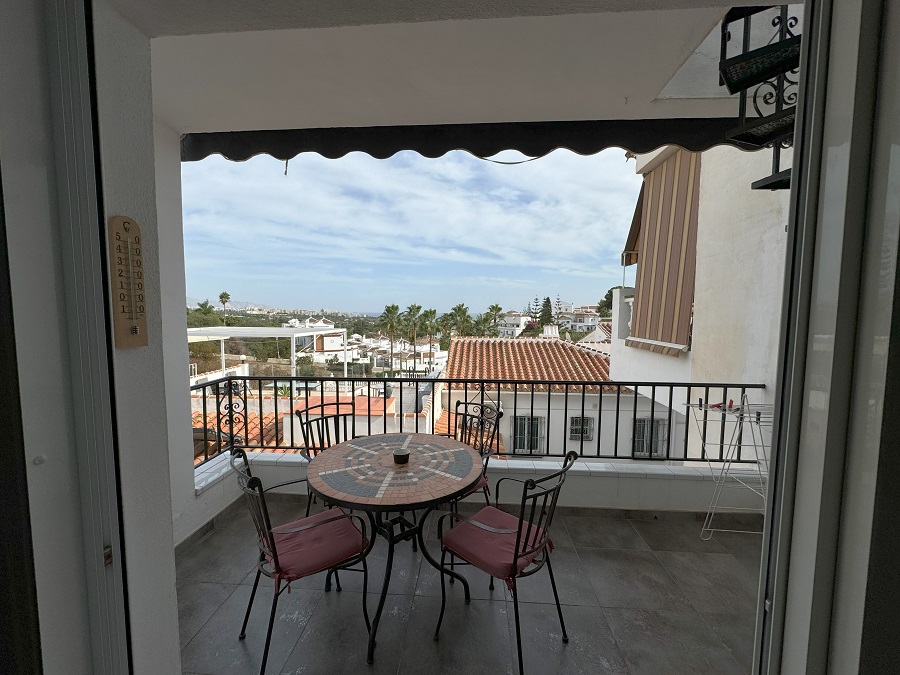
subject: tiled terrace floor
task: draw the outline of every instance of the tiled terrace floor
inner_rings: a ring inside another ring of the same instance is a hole
[[[547,572],[520,581],[520,603],[526,673],[730,674],[750,671],[760,536],[722,532],[708,542],[699,540],[700,522],[662,513],[659,520],[629,519],[598,511],[560,509],[553,530],[555,549],[552,558],[571,642],[563,646]],[[431,640],[440,605],[440,583],[436,571],[405,541],[397,547],[389,594],[380,626],[374,665],[365,664],[366,634],[361,609],[361,574],[342,573],[343,592],[324,592],[324,574],[299,581],[280,598],[267,673],[515,673],[515,639],[511,597],[502,582],[490,592],[486,575],[467,569],[473,601],[465,606],[460,583],[448,587],[448,602],[439,642]],[[244,642],[237,638],[253,579],[257,553],[249,515],[242,510],[176,556],[183,672],[210,675],[258,672],[272,590],[263,577]],[[370,557],[370,612],[374,610],[385,564],[386,544],[380,539]],[[270,505],[273,522],[288,522],[302,515],[304,502],[280,501]],[[434,551],[436,538],[432,521],[426,536]]]

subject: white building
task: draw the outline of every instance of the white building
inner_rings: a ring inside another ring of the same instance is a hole
[[[631,456],[642,457],[683,456],[685,421],[668,418],[660,406],[653,406],[646,396],[637,396],[627,387],[591,385],[567,386],[553,382],[577,381],[599,383],[609,381],[609,357],[558,338],[452,338],[446,377],[476,380],[500,380],[484,386],[449,384],[443,394],[443,409],[454,412],[457,401],[487,401],[499,406],[503,413],[499,428],[503,449],[507,453],[536,455],[574,450],[584,457],[622,458]]]
[[[527,325],[531,320],[529,315],[514,311],[507,311],[501,318],[498,324],[498,329],[499,337],[506,338],[514,338],[519,336],[525,329]]]
[[[637,287],[614,290],[611,371],[613,379],[660,381],[760,383],[766,386],[761,399],[772,403],[775,394],[779,325],[786,240],[788,193],[752,190],[750,184],[772,161],[768,152],[748,153],[720,146],[698,155],[669,148],[637,158],[636,169],[646,180],[623,256],[625,264],[637,264]],[[658,241],[644,229],[652,221],[648,194],[664,172],[687,167],[693,158],[695,181],[690,210],[676,218],[669,237]],[[689,247],[681,253],[677,235],[682,233]],[[685,401],[675,401],[680,410]]]

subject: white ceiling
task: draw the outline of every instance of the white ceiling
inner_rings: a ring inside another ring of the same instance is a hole
[[[234,0],[110,0],[112,4],[148,37],[271,30],[317,28],[404,23],[577,14],[718,7],[726,9],[731,6],[755,4],[755,0],[526,0],[392,0],[388,2],[374,0]]]
[[[532,121],[729,116],[737,114],[734,99],[657,98],[664,87],[724,15],[726,8],[709,8],[393,24],[163,37],[151,40],[155,114],[179,132]],[[487,2],[496,9],[509,3]]]

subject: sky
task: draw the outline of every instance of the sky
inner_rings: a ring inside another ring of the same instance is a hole
[[[309,152],[290,160],[286,177],[284,163],[266,155],[235,163],[218,156],[182,164],[186,284],[188,297],[215,301],[223,290],[234,300],[281,308],[317,308],[377,313],[390,303],[404,308],[414,303],[443,312],[462,302],[475,314],[496,303],[507,309],[520,310],[536,296],[559,298],[577,304],[595,304],[611,286],[623,283],[619,261],[642,181],[621,149],[614,148],[586,158],[564,149],[527,163],[511,165],[496,164],[457,150],[433,160],[408,150],[383,161],[358,152],[333,161]],[[505,152],[494,159],[514,162],[522,156]]]

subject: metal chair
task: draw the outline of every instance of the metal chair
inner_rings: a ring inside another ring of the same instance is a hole
[[[323,403],[311,406],[301,410],[296,410],[295,414],[300,422],[300,429],[303,440],[303,453],[306,458],[310,459],[331,446],[355,438],[355,404],[351,401],[339,401],[332,403]],[[310,508],[315,497],[308,489],[306,516],[309,516]]]
[[[231,467],[237,475],[238,484],[245,496],[256,529],[260,554],[255,578],[239,637],[243,640],[261,574],[274,580],[275,587],[260,670],[260,675],[265,672],[278,599],[293,581],[327,570],[326,591],[330,589],[330,577],[334,574],[337,590],[341,590],[338,570],[361,571],[363,575],[363,613],[367,629],[371,627],[366,604],[367,582],[366,557],[373,545],[368,536],[366,522],[359,516],[345,513],[341,508],[327,511],[276,527],[271,526],[264,493],[275,488],[305,480],[290,481],[264,488],[259,478],[252,475],[245,451],[238,446],[232,450]],[[361,562],[361,570],[351,567]]]
[[[485,402],[469,401],[457,401],[455,408],[455,426],[450,427],[450,436],[476,449],[481,456],[483,465],[482,475],[478,483],[465,495],[461,499],[482,490],[487,505],[490,505],[490,489],[487,477],[488,464],[491,456],[497,448],[497,438],[499,422],[504,413],[494,404]]]
[[[487,505],[471,517],[466,517],[454,512],[445,513],[438,521],[438,534],[441,545],[441,559],[440,563],[442,602],[434,639],[438,639],[446,603],[446,558],[449,553],[460,559],[462,564],[469,564],[505,582],[513,595],[519,674],[523,674],[520,622],[516,582],[518,578],[533,575],[546,564],[558,612],[564,644],[569,642],[550,560],[552,544],[548,533],[566,474],[578,456],[574,451],[566,455],[562,469],[542,478],[523,480],[508,477],[498,480],[495,499],[499,505],[500,486],[505,481],[522,483],[522,495],[517,516]],[[444,521],[449,518],[460,522],[444,534]]]

